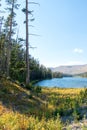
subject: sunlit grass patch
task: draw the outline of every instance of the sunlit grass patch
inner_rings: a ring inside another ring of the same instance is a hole
[[[52,93],[55,94],[59,94],[64,95],[62,94],[67,95],[73,95],[71,94],[78,95],[82,89],[83,90],[85,89],[83,88],[44,88],[42,89],[44,93],[48,94]]]
[[[10,113],[6,113],[1,116],[0,117],[0,129],[3,130],[23,130],[21,129],[25,130],[29,130],[27,129],[32,130],[52,130],[50,129],[55,130],[55,129],[57,130],[61,130],[62,128],[62,124],[58,116],[55,120],[53,118],[47,121],[46,120],[44,117],[40,120],[37,118],[31,117],[33,116],[28,117],[24,115],[18,114],[20,113],[8,112]]]

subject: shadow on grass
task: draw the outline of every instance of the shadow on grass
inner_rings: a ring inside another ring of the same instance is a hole
[[[41,94],[39,94],[40,96],[39,96],[34,92],[32,92],[23,88],[18,85],[7,80],[1,79],[0,82],[0,101],[2,105],[6,107],[6,108],[11,110],[15,112],[20,112],[18,113],[24,114],[37,116],[39,116],[37,115],[42,116],[44,108],[45,106],[46,108],[46,103],[39,97],[41,97]]]

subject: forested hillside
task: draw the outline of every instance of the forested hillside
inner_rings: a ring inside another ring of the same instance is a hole
[[[32,57],[29,53],[29,49],[27,52],[26,50],[30,48],[26,46],[26,48],[25,49],[26,39],[20,38],[19,38],[16,30],[18,27],[17,28],[18,23],[16,21],[16,13],[15,11],[21,6],[14,0],[12,1],[8,0],[10,1],[6,1],[7,6],[6,10],[3,10],[7,15],[7,17],[4,17],[4,13],[0,14],[3,16],[0,16],[0,76],[10,77],[14,80],[19,80],[17,81],[25,83],[26,81],[26,75],[28,70],[27,69],[27,62],[29,62],[29,72],[28,72],[30,76],[29,75],[30,81],[35,80],[40,80],[48,78],[52,78],[52,74],[51,70],[47,68],[42,65],[40,65],[38,60],[34,59],[34,57]],[[30,10],[29,15],[31,15],[32,11],[31,12]],[[3,5],[0,6],[4,9],[3,6]],[[26,8],[25,11],[23,8],[23,12],[24,11],[26,12]],[[27,57],[28,55],[28,59],[26,62]],[[29,35],[27,37],[29,40]],[[15,37],[16,35],[16,39]],[[7,9],[7,12],[6,11]]]

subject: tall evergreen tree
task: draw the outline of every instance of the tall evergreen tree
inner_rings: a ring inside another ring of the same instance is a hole
[[[28,21],[29,23],[28,18],[28,0],[26,0],[26,85],[29,84],[30,80],[30,75],[29,62],[29,34]]]
[[[7,54],[7,75],[9,78],[10,74],[10,67],[11,53],[12,40],[13,30],[13,26],[15,25],[14,18],[16,14],[15,15],[14,9],[16,8],[17,9],[18,4],[16,4],[17,0],[6,0],[7,4],[11,7],[7,8],[8,9],[10,13],[8,17],[8,20],[7,20],[9,28],[8,37],[8,41]]]
[[[26,0],[26,8],[22,8],[24,9],[22,10],[25,14],[26,15],[26,19],[24,23],[26,24],[26,85],[30,83],[30,63],[29,54],[30,56],[29,49],[29,15],[33,16],[32,12],[33,14],[33,10],[29,10],[28,8],[28,4],[30,3],[32,4],[36,4],[38,3],[30,2],[28,1],[30,0]],[[34,21],[34,18],[31,18],[30,20],[31,22]],[[33,35],[33,34],[32,33],[32,35]]]

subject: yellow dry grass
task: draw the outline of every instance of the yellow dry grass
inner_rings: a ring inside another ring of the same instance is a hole
[[[51,94],[49,93],[59,94],[64,95],[62,94],[67,95],[74,95],[72,94],[77,95],[82,91],[80,90],[84,90],[84,88],[44,88],[42,89],[45,94]]]

